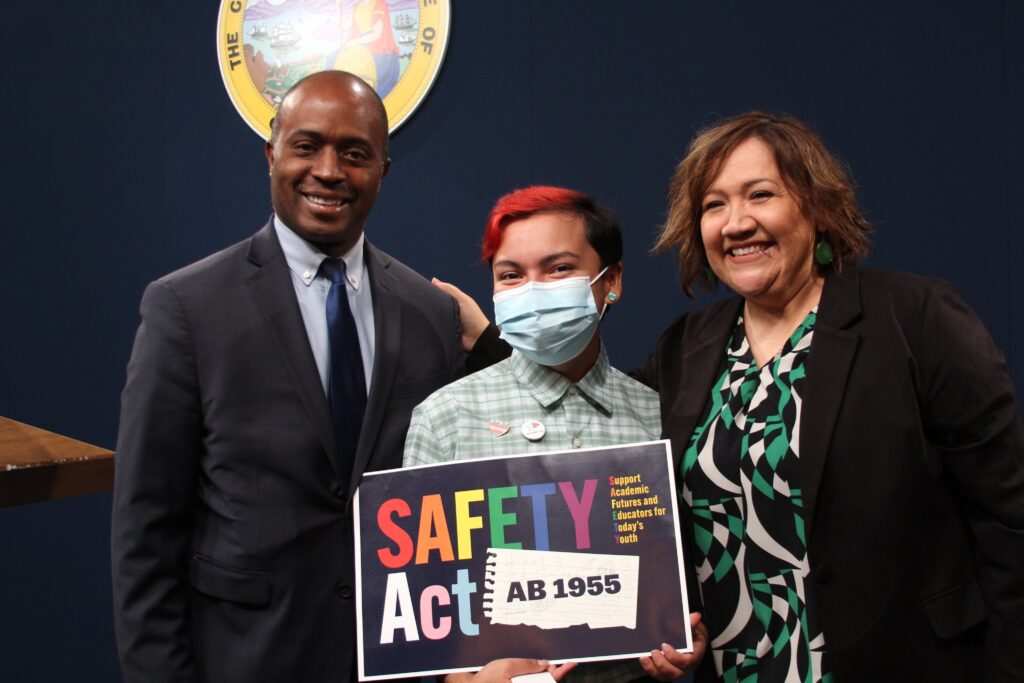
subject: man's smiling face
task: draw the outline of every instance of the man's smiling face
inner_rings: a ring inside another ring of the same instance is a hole
[[[270,169],[272,202],[276,214],[286,226],[330,255],[341,256],[358,241],[390,163],[387,157],[387,124],[375,95],[360,80],[339,72],[323,72],[307,80],[287,97],[279,110],[272,138],[265,148]]]

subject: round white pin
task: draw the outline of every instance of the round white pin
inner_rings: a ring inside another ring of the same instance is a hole
[[[526,420],[521,427],[521,432],[525,438],[531,441],[538,441],[542,439],[546,433],[546,429],[542,423],[536,420]]]

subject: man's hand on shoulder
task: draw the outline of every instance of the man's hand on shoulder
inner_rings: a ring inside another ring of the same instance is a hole
[[[456,286],[450,283],[442,281],[435,277],[431,281],[436,287],[454,298],[459,306],[460,318],[462,330],[461,342],[464,351],[468,352],[472,350],[477,341],[489,325],[489,320],[475,300]]]

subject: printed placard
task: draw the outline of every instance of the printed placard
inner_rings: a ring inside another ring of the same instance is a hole
[[[640,657],[667,641],[684,652],[692,649],[671,455],[667,440],[640,444],[510,457],[487,458],[365,474],[356,496],[357,612],[360,680],[372,680],[476,670],[495,658],[518,657],[584,662]]]

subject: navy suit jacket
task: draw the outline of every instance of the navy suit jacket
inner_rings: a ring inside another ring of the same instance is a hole
[[[355,627],[352,492],[340,488],[329,407],[303,325],[288,267],[270,222],[253,237],[152,283],[143,295],[140,323],[128,369],[117,447],[112,534],[112,553],[116,635],[126,681],[348,681],[354,670]],[[376,342],[374,367],[352,480],[367,471],[399,467],[412,407],[459,374],[464,366],[456,304],[419,275],[367,243],[365,254],[372,294]]]

